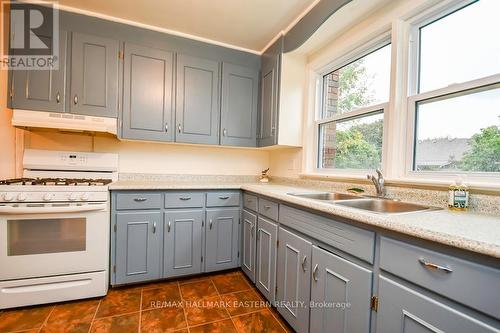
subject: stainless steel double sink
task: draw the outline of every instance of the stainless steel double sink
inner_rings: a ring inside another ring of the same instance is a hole
[[[331,202],[332,203],[343,206],[378,213],[391,214],[419,212],[430,210],[435,210],[436,208],[416,204],[408,203],[392,199],[384,198],[379,198],[347,194],[335,192],[313,192],[309,193],[288,193],[288,195],[314,200]]]

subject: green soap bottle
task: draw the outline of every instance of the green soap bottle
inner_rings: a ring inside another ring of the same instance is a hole
[[[458,177],[458,181],[455,181],[449,188],[448,206],[450,210],[461,211],[466,211],[469,206],[469,190],[467,186],[461,177]]]

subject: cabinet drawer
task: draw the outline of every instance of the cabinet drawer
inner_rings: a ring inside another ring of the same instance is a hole
[[[355,227],[345,223],[340,222],[283,205],[280,205],[279,222],[282,224],[290,227],[322,242],[368,262],[373,263],[374,254],[375,236],[374,232]]]
[[[243,195],[243,203],[244,207],[254,211],[257,212],[258,208],[258,199],[256,196],[245,193]]]
[[[381,237],[380,267],[384,270],[437,293],[500,319],[500,288],[494,287],[500,284],[500,270],[478,264],[444,254],[408,244],[388,238]]]
[[[259,198],[259,208],[258,210],[259,214],[260,214],[276,221],[278,221],[278,215],[279,205],[276,203],[265,199]]]
[[[198,208],[204,206],[204,193],[198,192],[176,192],[172,193],[165,193],[165,208]]]
[[[240,202],[240,193],[238,192],[216,192],[214,193],[209,193],[207,194],[206,205],[208,207],[214,207],[235,206],[239,206]]]
[[[136,193],[118,193],[116,196],[116,210],[124,210],[147,209],[161,209],[161,193],[144,193],[138,192]]]

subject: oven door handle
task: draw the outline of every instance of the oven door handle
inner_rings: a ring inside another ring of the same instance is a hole
[[[82,212],[103,211],[107,209],[107,204],[97,204],[93,205],[71,206],[62,206],[56,207],[52,206],[34,207],[29,207],[23,206],[19,207],[5,206],[0,206],[0,215],[5,214],[5,215],[28,214],[41,214],[64,213],[77,213]]]

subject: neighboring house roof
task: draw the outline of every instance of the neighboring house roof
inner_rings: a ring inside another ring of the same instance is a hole
[[[462,159],[464,153],[468,151],[470,147],[470,139],[464,138],[441,138],[437,139],[427,139],[418,141],[416,147],[416,165],[423,166],[433,166],[444,167]]]

